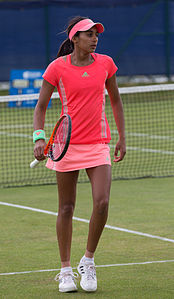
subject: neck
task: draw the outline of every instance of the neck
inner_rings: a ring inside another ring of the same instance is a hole
[[[76,66],[86,66],[92,64],[94,60],[91,54],[92,53],[87,53],[80,51],[73,51],[73,53],[71,55],[71,63]]]

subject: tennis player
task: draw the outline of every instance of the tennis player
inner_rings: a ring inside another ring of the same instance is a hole
[[[57,57],[47,68],[43,76],[44,79],[40,94],[39,100],[36,106],[34,116],[34,130],[44,129],[45,114],[50,97],[56,87],[59,93],[62,106],[62,114],[67,113],[72,117],[72,131],[70,144],[67,152],[61,161],[57,162],[48,159],[46,166],[50,169],[55,170],[57,179],[59,200],[59,205],[57,222],[56,227],[61,263],[61,272],[55,277],[59,282],[59,292],[69,292],[77,290],[76,279],[76,275],[72,270],[70,262],[70,256],[72,233],[72,219],[75,206],[76,194],[76,186],[80,169],[86,169],[87,174],[91,183],[93,200],[93,211],[90,219],[88,236],[86,250],[78,265],[78,271],[81,277],[80,285],[86,292],[92,292],[97,290],[97,282],[94,255],[108,216],[108,209],[111,181],[111,163],[109,143],[111,139],[110,131],[107,119],[105,113],[105,86],[108,91],[115,121],[119,134],[119,138],[115,148],[115,153],[114,162],[120,162],[124,157],[126,152],[124,119],[123,108],[116,81],[115,75],[117,68],[112,59],[108,56],[95,53],[98,41],[99,34],[103,32],[105,27],[100,23],[95,23],[90,19],[83,17],[76,17],[71,20],[67,29],[68,37],[63,43],[60,48]],[[46,144],[43,136],[35,142],[34,153],[36,159],[41,160],[45,158],[43,152]]]

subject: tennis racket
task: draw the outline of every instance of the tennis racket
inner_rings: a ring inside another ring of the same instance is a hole
[[[58,121],[55,126],[53,130],[52,134],[47,145],[46,146],[44,150],[44,155],[54,161],[59,161],[63,158],[67,151],[70,142],[72,125],[71,118],[68,114],[64,114]],[[41,162],[36,159],[30,163],[30,168],[32,168],[36,167],[39,162]]]

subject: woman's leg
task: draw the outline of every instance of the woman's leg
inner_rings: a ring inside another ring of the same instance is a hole
[[[111,166],[109,165],[102,165],[97,167],[91,168],[86,170],[90,180],[92,188],[93,204],[93,210],[92,215],[90,220],[88,237],[87,246],[85,254],[86,257],[91,258],[93,257],[95,251],[99,241],[101,235],[107,220],[108,214],[108,209],[110,192],[111,180]]]
[[[74,171],[70,172],[56,172],[57,182],[58,187],[59,205],[57,221],[56,226],[58,243],[59,247],[61,262],[61,266],[62,268],[71,266],[70,265],[70,255],[72,235],[72,219],[75,206],[76,194],[76,188],[79,171]]]
[[[93,210],[90,221],[89,225],[89,229],[87,245],[86,249],[85,256],[82,257],[78,266],[78,271],[81,275],[81,279],[80,284],[83,289],[88,292],[93,292],[97,290],[97,282],[95,266],[93,257],[99,241],[101,235],[107,219],[108,213],[108,208],[110,191],[111,179],[111,165],[102,165],[97,167],[91,168],[86,170],[90,180],[92,186],[93,204]]]

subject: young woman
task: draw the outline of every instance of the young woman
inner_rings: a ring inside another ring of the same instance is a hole
[[[61,271],[56,277],[59,282],[59,292],[69,292],[77,290],[75,275],[72,270],[70,262],[70,254],[72,234],[72,218],[74,210],[76,197],[76,186],[80,169],[86,169],[87,174],[91,183],[93,199],[93,209],[89,225],[88,239],[85,253],[78,266],[78,271],[81,276],[80,286],[86,291],[97,291],[97,283],[94,256],[98,243],[107,219],[111,180],[111,165],[109,143],[111,138],[109,127],[105,114],[105,87],[107,88],[119,136],[115,149],[114,163],[122,160],[126,152],[125,139],[124,117],[122,103],[118,90],[115,73],[117,69],[112,59],[108,56],[94,53],[98,42],[98,35],[104,31],[104,26],[100,23],[95,23],[90,19],[82,17],[76,17],[71,20],[67,29],[68,37],[60,47],[57,58],[48,66],[43,76],[44,79],[40,94],[39,100],[36,106],[34,116],[34,130],[44,129],[44,123],[47,106],[55,87],[57,87],[62,104],[62,114],[67,113],[72,117],[72,132],[70,144],[67,152],[63,159],[58,162],[54,162],[48,159],[47,163],[47,167],[56,171],[57,182],[58,186],[59,205],[57,223],[57,235],[61,261]],[[44,138],[44,130],[41,139],[36,141],[35,132],[33,134],[35,143],[34,152],[36,159],[41,160],[45,159],[43,152],[46,144]]]

